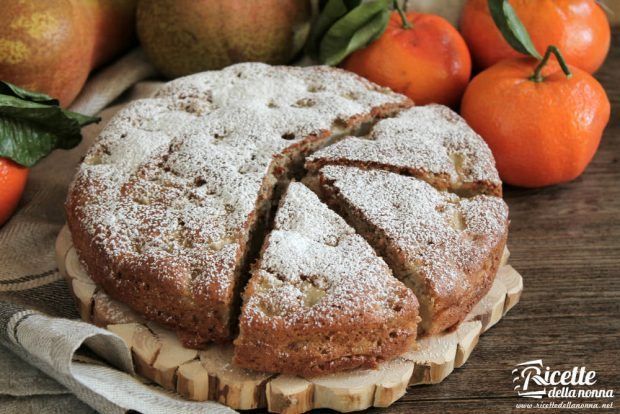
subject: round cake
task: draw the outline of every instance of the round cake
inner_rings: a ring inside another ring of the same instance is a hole
[[[89,276],[108,294],[148,319],[174,329],[186,347],[201,348],[211,342],[234,342],[236,364],[256,370],[308,375],[375,365],[413,348],[416,336],[440,332],[458,324],[491,287],[507,237],[508,214],[492,154],[482,139],[456,114],[443,106],[414,107],[409,99],[348,72],[326,67],[282,67],[248,63],[178,79],[163,86],[152,98],[132,102],[109,122],[94,146],[87,152],[69,191],[65,210],[74,245]]]

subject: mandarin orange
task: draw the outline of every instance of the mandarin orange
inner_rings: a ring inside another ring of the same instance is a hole
[[[0,225],[4,224],[13,213],[18,204],[26,184],[29,169],[17,164],[9,159],[0,157]]]
[[[464,95],[461,106],[461,114],[466,120],[486,141],[494,154],[501,177],[505,183],[527,187],[538,187],[570,181],[579,176],[590,162],[599,145],[603,131],[610,117],[610,103],[602,86],[589,73],[571,66],[572,76],[568,77],[563,73],[557,61],[550,61],[542,68],[540,80],[533,79],[532,75],[539,62],[533,58],[517,58],[505,60],[483,71],[472,80]]]
[[[381,37],[368,46],[353,53],[344,62],[343,67],[364,77],[380,85],[389,87],[393,90],[407,95],[417,104],[439,103],[451,106],[457,105],[471,76],[471,58],[465,42],[457,30],[447,21],[440,16],[410,12],[406,14],[406,19],[411,27],[407,27],[398,12],[394,11],[391,15],[387,28]]]

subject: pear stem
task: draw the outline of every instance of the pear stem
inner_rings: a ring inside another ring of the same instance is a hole
[[[554,45],[550,45],[547,49],[542,59],[539,63],[535,69],[533,74],[529,79],[537,83],[545,81],[542,75],[542,70],[549,60],[551,55],[555,55],[559,63],[562,70],[568,79],[572,78],[572,73],[567,65],[563,56],[558,48]]]
[[[400,5],[399,6],[398,0],[393,0],[393,5],[394,9],[398,12],[402,20],[402,25],[403,29],[410,29],[413,27],[411,23],[408,20],[403,10]]]

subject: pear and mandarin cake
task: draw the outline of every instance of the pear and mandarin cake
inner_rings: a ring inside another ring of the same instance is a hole
[[[167,84],[152,98],[132,102],[109,122],[96,143],[87,153],[70,188],[66,205],[67,220],[76,250],[89,275],[108,294],[148,318],[174,329],[187,347],[200,347],[211,341],[225,342],[233,338],[239,300],[253,246],[262,242],[261,230],[272,207],[272,200],[298,170],[303,170],[303,157],[343,134],[353,133],[365,124],[412,105],[408,99],[345,71],[324,67],[297,68],[248,63],[178,79]]]
[[[164,85],[152,98],[134,101],[114,116],[85,156],[70,187],[66,205],[67,222],[77,254],[86,271],[103,292],[146,318],[174,330],[184,346],[201,349],[212,342],[233,343],[235,364],[252,370],[310,376],[362,367],[369,368],[415,348],[416,336],[441,332],[456,326],[488,291],[494,279],[508,234],[508,213],[492,154],[486,144],[457,114],[439,104],[415,108],[409,99],[343,70],[325,67],[289,67],[247,63],[181,78]]]
[[[508,209],[502,198],[485,195],[460,197],[454,193],[439,190],[423,180],[382,170],[371,170],[348,166],[329,165],[320,169],[318,178],[323,196],[357,231],[367,239],[390,266],[395,275],[415,292],[420,304],[420,333],[437,334],[461,322],[473,307],[489,290],[496,274],[505,245],[508,229]]]
[[[348,137],[337,143],[309,156],[305,165],[311,172],[315,172],[324,165],[349,165],[364,168],[377,168],[424,179],[437,188],[465,195],[485,194],[501,196],[502,188],[491,151],[479,135],[468,126],[464,119],[447,107],[440,105],[431,104],[402,111],[399,115],[378,122],[366,137]]]
[[[301,183],[293,182],[288,188],[276,214],[273,231],[268,235],[244,293],[244,301],[239,322],[240,333],[235,342],[235,362],[244,367],[260,371],[299,374],[306,376],[359,367],[369,368],[405,352],[412,347],[416,336],[418,317],[418,304],[413,292],[395,278],[389,268],[364,239],[353,230],[343,219],[321,202],[315,194]]]

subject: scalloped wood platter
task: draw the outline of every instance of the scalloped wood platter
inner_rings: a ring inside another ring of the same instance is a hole
[[[438,335],[424,337],[418,340],[418,349],[407,353],[394,360],[381,364],[377,370],[357,370],[310,378],[256,372],[236,367],[232,364],[233,345],[213,345],[201,351],[184,348],[172,332],[152,322],[146,321],[126,306],[110,298],[92,281],[83,268],[73,247],[68,227],[64,226],[56,240],[56,252],[59,270],[65,277],[74,296],[82,319],[108,329],[121,337],[131,349],[136,373],[167,389],[175,391],[187,399],[198,401],[213,400],[238,410],[266,408],[269,412],[291,414],[303,413],[313,409],[327,408],[343,412],[357,411],[372,407],[387,407],[403,396],[409,386],[440,383],[455,369],[464,365],[478,342],[480,335],[494,325],[519,301],[523,287],[522,277],[507,263],[508,251],[504,252],[501,265],[494,283],[488,294],[478,303],[457,329]]]

